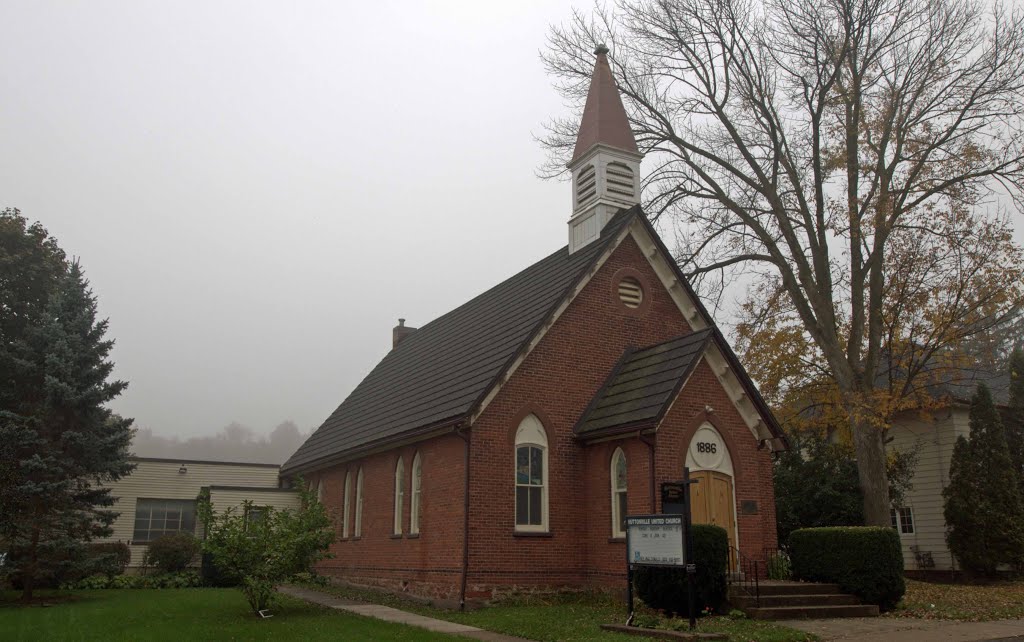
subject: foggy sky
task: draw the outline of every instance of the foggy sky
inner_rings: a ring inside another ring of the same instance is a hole
[[[533,138],[547,118],[568,114],[538,60],[548,25],[569,19],[569,2],[545,0],[513,2],[106,2],[7,2],[0,4],[0,207],[12,206],[45,225],[70,255],[80,257],[115,341],[116,375],[131,384],[113,408],[164,438],[210,435],[235,421],[264,434],[289,419],[304,433],[318,426],[390,348],[390,331],[399,316],[418,327],[564,245],[571,202],[568,184],[535,178],[544,154]]]

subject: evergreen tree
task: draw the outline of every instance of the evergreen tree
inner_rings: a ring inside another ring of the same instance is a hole
[[[943,491],[947,529],[946,539],[950,549],[964,569],[992,577],[1000,564],[1018,564],[1024,554],[1024,511],[1017,476],[1013,470],[1004,428],[987,387],[980,383],[970,406],[970,439],[960,436],[955,444],[951,462],[949,486]]]
[[[107,359],[114,342],[104,339],[108,322],[96,320],[96,301],[77,262],[67,265],[59,254],[63,269],[52,270],[53,253],[37,252],[32,270],[0,272],[0,276],[33,283],[0,282],[0,296],[46,292],[45,305],[22,305],[20,313],[2,300],[0,328],[6,331],[0,342],[0,371],[4,377],[0,411],[0,536],[10,553],[5,569],[20,580],[26,600],[41,579],[74,571],[84,564],[84,543],[97,536],[107,535],[116,513],[108,509],[115,499],[99,483],[115,480],[129,473],[134,466],[128,461],[132,421],[115,416],[105,405],[125,390],[125,382],[108,380],[114,365]],[[0,271],[14,252],[4,236],[0,256]],[[16,216],[4,211],[0,226]]]
[[[1006,438],[1009,449],[1011,461],[1019,481],[1020,494],[1024,499],[1024,351],[1017,347],[1012,353],[1009,360],[1009,406],[1006,418]]]

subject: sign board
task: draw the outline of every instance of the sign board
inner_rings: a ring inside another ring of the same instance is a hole
[[[685,566],[684,543],[684,515],[639,515],[626,517],[627,545],[628,562],[632,566],[666,566],[681,567]]]
[[[685,497],[687,484],[680,482],[662,482],[661,488],[662,514],[682,514],[686,512]]]

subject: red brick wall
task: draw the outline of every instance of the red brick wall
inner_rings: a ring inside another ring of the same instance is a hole
[[[467,599],[485,599],[497,592],[584,586],[611,588],[624,581],[625,544],[611,539],[610,460],[615,447],[622,447],[627,457],[629,512],[657,512],[651,500],[649,447],[635,436],[585,447],[573,439],[571,429],[626,348],[651,345],[691,331],[689,326],[632,239],[627,238],[558,320],[476,421],[471,430],[470,556]],[[423,507],[420,538],[392,538],[393,480],[398,450],[376,455],[351,465],[354,472],[361,463],[365,475],[363,535],[359,541],[339,541],[330,549],[336,557],[321,564],[319,570],[342,578],[442,597],[457,595],[461,578],[464,441],[453,435],[419,444],[423,458]],[[748,555],[774,544],[774,511],[768,452],[755,449],[757,444],[705,363],[696,370],[658,432],[655,451],[656,497],[662,481],[680,479],[686,448],[707,403],[716,409],[712,421],[725,438],[733,458],[737,500],[757,499],[760,513],[738,518],[741,547]],[[520,420],[532,411],[546,427],[549,450],[549,534],[527,536],[514,531],[514,436]],[[614,288],[624,272],[641,280],[646,298],[639,310],[628,310],[618,299]],[[325,503],[340,512],[346,465],[326,471]],[[407,487],[415,447],[400,448],[407,467]],[[407,491],[403,524],[408,528],[409,495]]]
[[[329,552],[335,556],[318,564],[317,569],[320,573],[358,583],[374,585],[442,598],[456,597],[461,579],[463,521],[464,462],[465,442],[456,435],[447,435],[332,468],[322,473],[325,484],[323,501],[334,519],[337,537]],[[421,458],[421,504],[419,536],[410,536],[412,461],[418,451]],[[401,537],[394,536],[394,475],[399,455],[403,458],[405,486]],[[355,488],[357,472],[361,465],[364,476],[362,526],[361,538],[354,538]],[[349,519],[349,539],[343,539],[342,518],[345,475],[352,470],[352,496]]]
[[[572,438],[572,428],[627,346],[644,347],[689,332],[690,328],[631,238],[624,242],[548,332],[473,426],[470,558],[469,584],[478,595],[561,585],[611,587],[625,580],[625,542],[611,540],[610,458],[616,447],[622,447],[627,457],[629,481],[628,503],[630,512],[651,512],[650,448],[635,436],[584,447]],[[705,363],[694,374],[658,433],[655,451],[655,496],[660,496],[660,482],[681,479],[686,448],[699,423],[691,426],[693,413],[709,402],[721,416],[714,420],[733,452],[737,500],[758,499],[759,515],[739,517],[740,544],[746,554],[774,545],[774,508],[768,452],[756,450],[757,443]],[[514,532],[513,438],[520,419],[530,411],[537,415],[548,429],[550,536],[523,536]],[[613,293],[621,270],[633,270],[645,287],[645,305],[640,313],[626,309]]]

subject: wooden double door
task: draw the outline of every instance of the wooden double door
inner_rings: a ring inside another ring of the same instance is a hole
[[[731,476],[718,472],[706,471],[691,471],[691,478],[700,482],[691,486],[691,518],[694,523],[710,524],[722,527],[728,532],[729,546],[736,547],[735,517],[733,487],[733,481]]]

